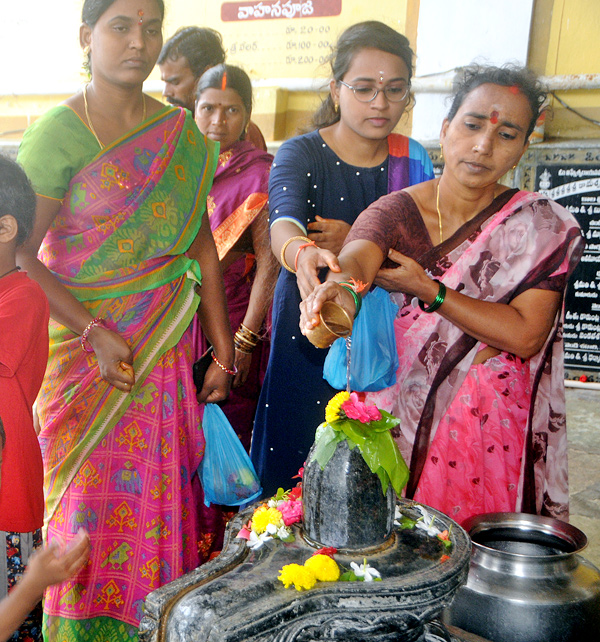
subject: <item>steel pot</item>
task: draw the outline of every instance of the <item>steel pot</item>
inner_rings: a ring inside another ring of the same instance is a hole
[[[496,642],[597,642],[600,629],[600,571],[578,554],[587,544],[587,538],[579,529],[557,519],[520,513],[493,513],[473,517],[462,525],[472,538],[472,553],[467,584],[459,589],[452,604],[446,611],[444,617],[446,622]]]

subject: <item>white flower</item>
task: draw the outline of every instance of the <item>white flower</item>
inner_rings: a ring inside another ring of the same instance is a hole
[[[394,525],[398,526],[400,525],[400,521],[402,517],[402,514],[398,505],[396,505],[395,508]]]
[[[277,531],[276,536],[280,539],[284,540],[289,537],[291,533],[291,529],[290,529],[284,525],[280,527]]]
[[[268,500],[267,504],[269,508],[277,508],[279,502],[273,498],[272,498]]]
[[[435,517],[428,512],[422,505],[416,504],[415,506],[419,511],[421,513],[422,517],[417,520],[416,527],[420,529],[425,530],[429,536],[434,537],[441,534],[441,531],[434,525]]]
[[[266,541],[273,539],[271,535],[267,532],[257,535],[255,531],[251,531],[249,539],[247,541],[247,546],[253,550],[257,550],[261,548]]]
[[[351,562],[351,566],[355,574],[358,578],[362,577],[364,582],[369,582],[374,581],[374,578],[381,578],[380,572],[375,568],[370,566],[365,559],[363,564],[359,565],[354,562]]]

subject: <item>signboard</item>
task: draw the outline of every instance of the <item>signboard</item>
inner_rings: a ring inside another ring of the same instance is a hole
[[[600,167],[598,163],[600,155],[597,149],[556,149],[552,151],[536,151],[540,161],[534,165],[535,190],[547,195],[570,211],[580,224],[587,243],[584,255],[569,284],[565,303],[566,307],[564,329],[565,364],[568,374],[583,372],[590,373],[591,378],[598,379],[600,374]]]

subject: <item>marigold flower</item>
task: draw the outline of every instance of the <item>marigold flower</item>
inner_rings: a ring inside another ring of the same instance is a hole
[[[338,580],[340,576],[340,570],[338,564],[332,558],[327,555],[318,554],[311,557],[305,562],[304,566],[312,571],[318,581],[334,582]]]
[[[340,415],[341,411],[341,407],[343,403],[350,399],[350,395],[347,391],[343,391],[338,393],[331,399],[327,405],[325,413],[326,421],[327,423],[331,423],[338,420],[342,418]]]
[[[280,526],[282,522],[282,513],[275,508],[267,507],[263,506],[254,511],[252,518],[252,530],[259,534],[264,533],[267,529],[268,525]]]
[[[313,572],[309,569],[297,564],[284,565],[280,572],[278,578],[284,585],[285,588],[289,588],[293,584],[298,591],[311,589],[316,583],[316,578]]]

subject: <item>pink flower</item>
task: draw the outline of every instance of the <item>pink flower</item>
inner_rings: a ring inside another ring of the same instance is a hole
[[[282,514],[284,525],[289,526],[301,520],[302,518],[302,500],[288,500],[281,503],[276,507]]]
[[[373,421],[381,420],[381,414],[378,408],[373,405],[368,405],[360,401],[356,392],[352,392],[349,399],[341,405],[341,408],[349,419],[355,419],[365,424]]]

